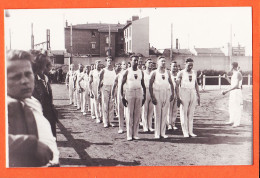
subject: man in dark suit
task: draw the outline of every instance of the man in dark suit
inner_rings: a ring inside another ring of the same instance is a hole
[[[57,164],[59,152],[58,151],[55,139],[52,135],[49,122],[45,119],[42,113],[42,109],[40,103],[35,98],[31,97],[34,87],[34,76],[31,65],[31,61],[32,57],[29,53],[24,51],[14,50],[15,51],[8,51],[6,64],[7,70],[7,98],[6,98],[8,106],[8,142],[9,148],[8,152],[9,164],[8,162],[9,167],[34,167],[47,166],[51,164]]]

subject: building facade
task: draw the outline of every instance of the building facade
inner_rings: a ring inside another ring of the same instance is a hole
[[[123,45],[124,45],[123,30],[122,30],[125,25],[121,24],[113,24],[95,23],[90,24],[86,24],[72,25],[72,27],[67,25],[64,30],[65,32],[65,47],[66,51],[74,55],[81,56],[97,56],[102,57],[110,55],[114,57],[124,52]],[[71,40],[72,42],[72,49],[71,46]],[[71,33],[71,28],[72,30],[72,36]]]
[[[146,57],[150,56],[149,55],[149,17],[147,17],[139,19],[139,17],[137,16],[133,16],[132,19],[132,21],[128,21],[126,26],[125,26],[123,30],[124,32],[125,44],[125,48],[124,48],[126,53],[130,53],[141,54]]]

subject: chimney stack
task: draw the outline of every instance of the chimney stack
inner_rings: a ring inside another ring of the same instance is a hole
[[[65,25],[66,29],[68,26],[68,21],[66,20]]]
[[[131,20],[127,20],[126,24],[127,22],[127,24],[131,23]]]
[[[132,21],[139,20],[139,16],[132,16]]]
[[[179,49],[178,44],[179,44],[178,41],[178,37],[176,40],[176,49]]]

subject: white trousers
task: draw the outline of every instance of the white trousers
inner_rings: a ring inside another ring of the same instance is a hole
[[[97,95],[94,95],[94,98],[90,100],[92,100],[92,108],[91,106],[92,114],[92,118],[100,119],[101,121],[102,113],[101,101],[99,100]]]
[[[165,136],[166,128],[166,123],[169,106],[170,100],[169,94],[167,90],[163,90],[163,89],[161,90],[154,90],[154,95],[157,101],[157,103],[155,106],[154,104],[155,122],[155,137]]]
[[[123,130],[124,124],[124,111],[125,109],[122,102],[122,98],[119,92],[117,95],[117,108],[118,116],[119,126],[119,130]]]
[[[178,112],[177,100],[175,98],[174,100],[170,102],[170,104],[167,117],[167,125],[170,125],[175,126],[177,116]]]
[[[90,98],[90,106],[91,112],[91,116],[94,120],[95,117],[96,119],[95,112],[94,100],[96,100],[94,98]]]
[[[71,83],[69,83],[69,95],[70,103],[74,103],[75,106],[76,104],[76,99],[75,92],[73,88],[73,84]]]
[[[90,101],[89,92],[90,91],[86,90],[82,92],[82,98],[81,111],[83,112],[87,112],[87,104],[89,109],[90,107]]]
[[[109,124],[114,118],[114,102],[112,100],[111,93],[112,89],[112,85],[104,85],[102,88],[102,105],[103,117],[103,121],[104,125],[109,125]]]
[[[127,139],[130,139],[134,137],[138,137],[138,129],[140,120],[142,101],[142,89],[136,89],[132,90],[126,90],[126,99],[128,102],[128,104],[126,108],[126,121],[127,135]]]
[[[180,97],[183,103],[183,104],[180,105],[180,118],[183,134],[184,136],[188,136],[189,134],[193,134],[193,123],[194,113],[197,102],[196,91],[195,89],[181,88],[180,89]]]
[[[79,92],[79,88],[76,88],[75,94],[76,92],[75,96],[76,94],[76,102],[78,110],[80,108],[81,108],[82,93]]]
[[[241,115],[243,108],[243,102],[242,93],[241,89],[236,89],[231,91],[230,90],[229,103],[229,116],[230,114],[229,122],[234,123],[234,125],[238,126],[240,125]]]
[[[152,130],[152,118],[154,111],[154,105],[153,105],[149,91],[149,88],[146,88],[146,99],[144,104],[142,108],[142,117],[143,129],[144,131],[148,131],[148,129]]]

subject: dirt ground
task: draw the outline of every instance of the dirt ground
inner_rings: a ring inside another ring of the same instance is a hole
[[[241,126],[236,128],[224,124],[228,121],[228,96],[221,95],[220,90],[215,87],[207,87],[205,92],[201,92],[201,106],[196,107],[194,122],[194,133],[199,136],[195,138],[184,138],[182,134],[179,117],[177,119],[177,124],[178,130],[174,131],[166,131],[169,138],[160,140],[154,139],[154,133],[143,133],[141,125],[139,131],[139,135],[141,139],[137,141],[126,141],[126,133],[118,134],[118,127],[103,128],[103,124],[97,124],[90,117],[90,112],[85,117],[73,106],[69,105],[68,92],[65,85],[57,84],[53,84],[52,87],[54,95],[54,103],[59,112],[59,118],[60,122],[57,127],[57,142],[60,153],[60,162],[62,167],[95,166],[170,166],[193,165],[248,165],[252,164],[252,114],[244,112],[241,121]],[[248,99],[252,94],[252,89],[249,87],[243,87],[243,96]],[[113,122],[118,126],[118,120],[115,118]]]

